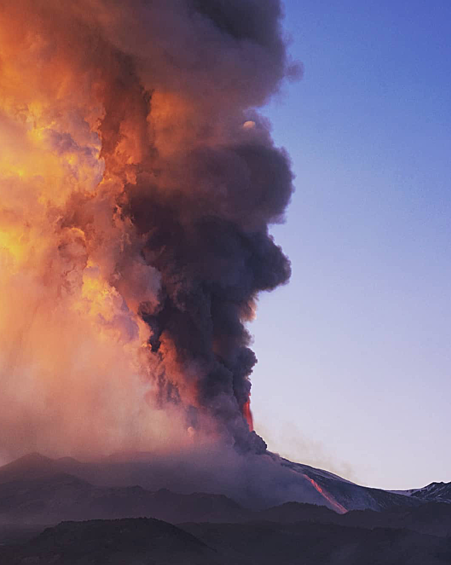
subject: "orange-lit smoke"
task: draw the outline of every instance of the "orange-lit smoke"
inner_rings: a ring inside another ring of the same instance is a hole
[[[38,450],[52,454],[101,452],[106,453],[124,448],[141,449],[160,447],[168,441],[183,441],[182,426],[175,415],[150,410],[145,398],[149,388],[147,342],[150,332],[138,313],[139,304],[145,302],[149,310],[157,303],[160,275],[133,251],[141,244],[131,224],[122,218],[117,201],[123,190],[124,175],[133,173],[133,164],[140,161],[142,128],[135,128],[134,87],[121,98],[113,90],[123,73],[109,48],[72,14],[64,15],[68,2],[3,2],[0,23],[0,283],[0,360],[1,382],[0,417],[0,453],[14,455],[21,451]],[[121,116],[118,132],[107,132],[106,108],[112,95],[117,95],[116,110],[121,113],[121,104],[129,106],[129,116]],[[127,268],[118,273],[117,262],[127,263]]]
[[[169,296],[183,272],[162,268],[160,258],[172,248],[165,242],[156,250],[147,244],[154,230],[148,216],[159,213],[154,205],[146,205],[147,194],[161,194],[179,214],[188,234],[192,217],[182,195],[197,191],[194,202],[201,202],[213,182],[216,191],[203,208],[212,217],[222,216],[248,233],[264,233],[269,218],[282,213],[289,194],[270,212],[263,209],[247,224],[253,200],[232,208],[231,200],[217,198],[226,190],[213,167],[205,181],[193,181],[190,154],[198,148],[227,147],[234,139],[273,150],[266,128],[248,127],[243,110],[262,103],[285,73],[271,54],[273,71],[258,63],[265,48],[256,44],[244,58],[237,43],[203,63],[205,44],[196,39],[203,34],[212,45],[220,35],[209,19],[194,12],[190,1],[172,0],[165,7],[143,1],[83,0],[0,0],[0,327],[0,455],[11,456],[35,449],[52,455],[106,453],[122,449],[163,449],[187,443],[211,430],[208,413],[197,415],[194,428],[187,418],[187,407],[199,407],[202,376],[210,370],[204,357],[185,354],[170,329],[158,328],[158,345],[152,344],[153,320],[163,308],[162,296]],[[220,328],[213,337],[220,359],[238,359],[230,329]],[[250,299],[232,296],[229,303],[244,321],[247,315],[245,303],[254,303]],[[252,431],[251,408],[246,400],[243,414]],[[223,255],[224,264],[231,288],[235,281]],[[259,283],[262,290],[280,284],[275,276],[273,282]],[[256,75],[252,93],[245,85],[252,74]],[[259,182],[259,171],[243,173]],[[220,392],[214,396],[213,405],[229,393]],[[195,166],[201,168],[205,163],[201,152]],[[273,77],[267,85],[264,72]]]

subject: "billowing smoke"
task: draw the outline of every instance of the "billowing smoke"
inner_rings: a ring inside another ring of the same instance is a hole
[[[190,442],[222,441],[243,451],[264,452],[265,442],[249,429],[250,375],[256,361],[246,324],[253,318],[258,292],[271,290],[289,280],[290,263],[268,233],[268,225],[282,220],[293,188],[288,156],[272,143],[267,122],[256,111],[296,69],[288,61],[281,25],[281,1],[275,0],[0,0],[0,287],[2,294],[0,305],[0,453],[10,456],[34,449],[51,454],[107,453],[121,449],[172,449]]]

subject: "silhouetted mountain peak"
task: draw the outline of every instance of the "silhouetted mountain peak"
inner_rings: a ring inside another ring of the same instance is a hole
[[[10,468],[14,468],[18,469],[26,467],[39,466],[53,464],[54,460],[41,454],[37,452],[32,452],[21,457],[6,465],[1,468],[3,469]]]

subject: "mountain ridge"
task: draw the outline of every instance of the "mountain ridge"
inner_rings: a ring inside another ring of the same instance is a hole
[[[250,510],[266,510],[291,502],[315,504],[343,514],[355,510],[365,510],[382,511],[399,508],[412,508],[429,503],[451,504],[451,483],[432,483],[421,489],[413,489],[409,491],[387,491],[358,485],[329,472],[285,459],[280,460],[283,467],[291,470],[293,483],[301,486],[296,491],[297,500],[283,500],[277,504],[264,504],[259,508],[244,504],[228,492],[211,492],[192,487],[188,492],[181,492],[165,485],[159,486],[160,477],[164,477],[164,468],[156,470],[152,461],[143,457],[136,461],[108,460],[89,462],[82,462],[72,458],[52,459],[33,452],[0,468],[0,519],[5,516],[31,515],[40,513],[60,511],[63,501],[69,500],[73,503],[72,514],[64,514],[60,519],[79,519],[129,516],[137,517],[139,511],[146,511],[150,507],[177,508],[181,519],[197,521],[203,513],[209,520],[216,521],[215,514],[233,518]],[[190,506],[194,498],[199,508],[199,514],[193,517]],[[157,518],[172,520],[174,514],[164,514],[159,509]],[[5,500],[14,501],[14,513],[5,506]]]

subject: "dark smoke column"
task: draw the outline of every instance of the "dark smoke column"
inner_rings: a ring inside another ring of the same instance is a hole
[[[143,21],[135,39],[121,39],[121,49],[132,54],[131,63],[145,86],[128,93],[137,112],[150,124],[149,149],[139,166],[134,168],[133,182],[126,183],[122,213],[132,221],[143,242],[142,257],[161,274],[161,288],[158,307],[141,306],[141,315],[152,330],[150,357],[160,405],[171,402],[185,406],[190,423],[195,429],[203,417],[212,418],[219,433],[241,450],[264,451],[266,447],[262,439],[249,430],[244,413],[248,405],[251,385],[249,378],[256,361],[244,323],[252,318],[258,293],[271,290],[286,282],[290,275],[290,263],[268,233],[268,225],[281,221],[292,192],[292,176],[287,155],[273,145],[266,122],[255,112],[293,70],[288,64],[280,26],[281,7],[279,0],[174,0],[163,2],[136,2],[133,17]],[[112,107],[108,110],[103,124],[105,131],[118,110]],[[170,100],[168,110],[163,101],[166,94]]]

